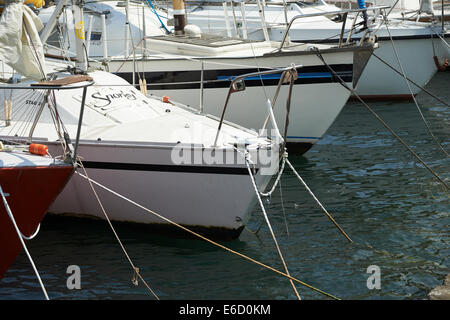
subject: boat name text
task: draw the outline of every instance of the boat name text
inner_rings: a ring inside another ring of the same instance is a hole
[[[96,92],[91,95],[92,98],[97,99],[96,104],[95,102],[93,106],[99,108],[103,108],[109,106],[112,102],[113,100],[118,99],[137,100],[135,93],[130,90],[129,92],[125,92],[121,90],[117,92],[105,95],[100,92]],[[100,101],[97,100],[102,100]]]

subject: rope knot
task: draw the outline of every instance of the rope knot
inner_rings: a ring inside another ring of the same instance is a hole
[[[134,271],[132,279],[132,283],[136,286],[138,286],[139,282],[138,283],[139,277],[139,268],[135,267],[134,266]]]
[[[250,152],[249,152],[247,148],[245,151],[245,158],[246,162],[248,162],[250,164],[254,165],[254,161],[253,163]]]

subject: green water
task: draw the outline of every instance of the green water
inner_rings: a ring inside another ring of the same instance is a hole
[[[322,140],[304,156],[289,155],[290,160],[323,204],[355,242],[350,244],[336,229],[289,170],[281,177],[282,195],[278,188],[266,203],[268,213],[290,272],[294,277],[343,299],[427,299],[428,291],[440,284],[449,270],[450,258],[449,234],[450,216],[449,195],[443,191],[435,178],[419,164],[365,108],[356,102],[349,102]],[[288,280],[282,277],[202,241],[153,236],[117,223],[116,228],[131,257],[148,283],[161,299],[296,299]],[[131,283],[132,271],[114,238],[106,222],[59,218],[45,218],[37,240],[27,242],[51,299],[154,299],[143,285],[135,286]],[[429,137],[414,105],[406,102],[369,103],[436,172],[449,181],[450,163]],[[26,257],[22,253],[0,284],[0,299],[43,299],[42,293]],[[224,245],[280,270],[282,266],[267,228],[264,223],[257,235],[245,229],[239,239]],[[446,149],[450,151],[450,109],[421,93],[418,99],[433,131]],[[450,102],[450,72],[437,74],[427,88]],[[81,290],[69,290],[66,285],[67,277],[66,270],[69,265],[78,265],[81,269]],[[380,268],[380,289],[369,289],[367,267],[374,264]],[[261,211],[256,207],[248,228],[255,231],[264,222]],[[298,284],[298,290],[303,299],[326,299],[321,295]]]

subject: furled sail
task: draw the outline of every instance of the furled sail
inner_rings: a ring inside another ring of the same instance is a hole
[[[0,17],[0,59],[21,74],[26,77],[39,81],[46,77],[44,55],[42,42],[40,40],[38,32],[43,28],[43,24],[30,8],[23,4],[24,0],[5,0],[6,5]]]

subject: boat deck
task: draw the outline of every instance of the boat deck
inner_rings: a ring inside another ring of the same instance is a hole
[[[155,36],[150,37],[150,39],[155,39],[187,44],[209,47],[210,48],[215,48],[231,46],[241,44],[257,43],[262,41],[260,41],[245,39],[225,37],[219,35],[209,34],[202,33],[200,37],[188,36],[169,36],[165,35]]]
[[[60,160],[56,160],[48,156],[42,156],[31,154],[23,149],[18,148],[11,151],[0,151],[0,168],[6,168],[29,167],[37,167],[60,166],[72,166],[72,164],[66,163]]]
[[[167,53],[186,54],[198,54],[210,56],[224,55],[228,53],[234,55],[242,51],[251,51],[257,49],[266,51],[275,49],[270,42],[252,40],[226,37],[218,35],[204,34],[202,33],[199,37],[184,35],[186,36],[181,36],[163,35],[147,37],[146,40],[151,50],[153,50]]]

